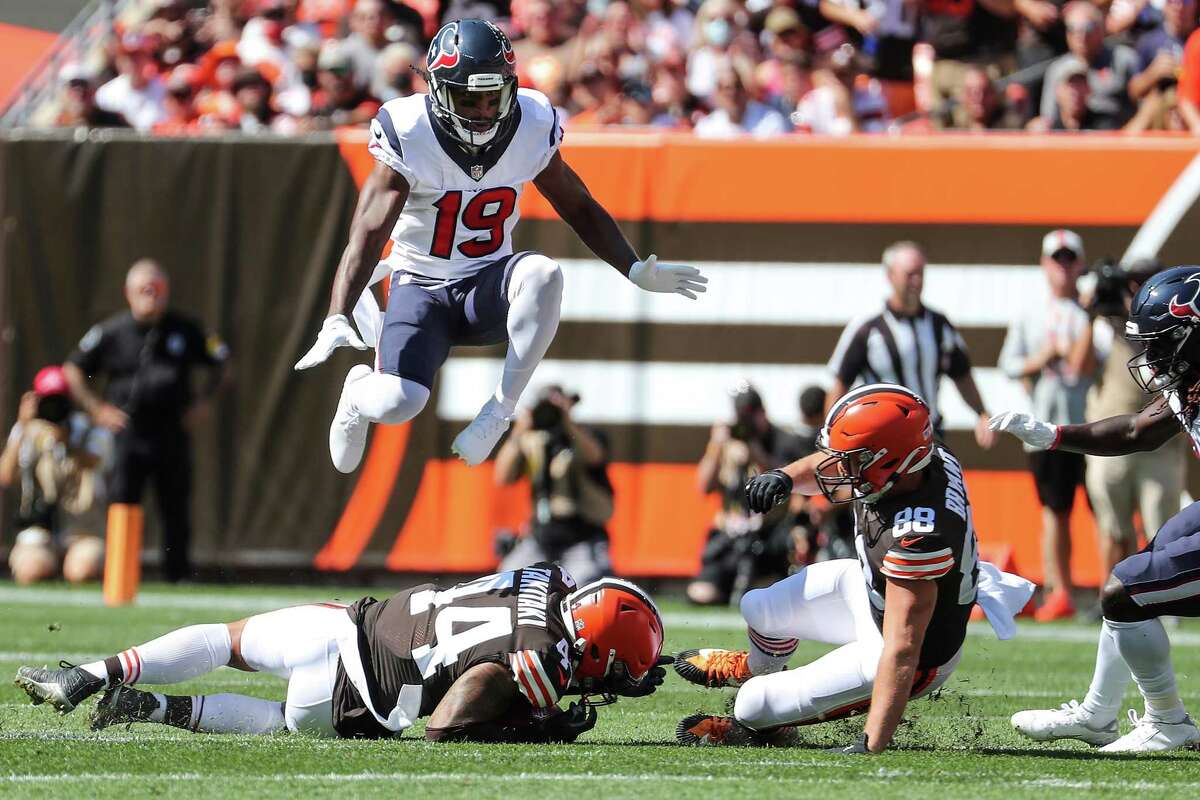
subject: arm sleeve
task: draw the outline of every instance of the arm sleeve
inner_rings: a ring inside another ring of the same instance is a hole
[[[949,320],[943,318],[942,322],[944,326],[942,341],[944,372],[950,378],[956,380],[965,376],[970,372],[971,365],[965,342],[961,334]]]
[[[841,381],[846,388],[852,386],[862,372],[866,364],[867,354],[867,335],[868,327],[865,320],[849,323],[840,337],[829,363],[830,373]]]
[[[107,342],[104,329],[102,324],[96,324],[89,329],[80,340],[76,348],[68,357],[67,361],[78,367],[88,376],[94,375],[101,367],[104,348]]]
[[[952,549],[938,535],[934,534],[915,534],[897,537],[885,555],[880,571],[886,576],[899,579],[916,580],[934,580],[944,576],[954,569],[955,557]]]
[[[412,186],[416,181],[416,175],[410,166],[405,163],[402,143],[389,110],[383,106],[372,121],[370,127],[368,150],[374,158],[400,174]]]

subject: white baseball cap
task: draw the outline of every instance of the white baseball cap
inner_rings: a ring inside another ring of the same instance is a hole
[[[1081,237],[1073,231],[1065,229],[1058,229],[1046,234],[1042,242],[1042,257],[1049,257],[1062,250],[1070,250],[1079,261],[1084,259],[1085,253]]]

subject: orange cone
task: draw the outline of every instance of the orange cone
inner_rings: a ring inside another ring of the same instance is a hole
[[[140,583],[140,556],[142,547],[143,511],[141,505],[114,503],[109,506],[107,518],[106,553],[103,588],[103,598],[106,606],[118,606],[130,603],[135,599]]]

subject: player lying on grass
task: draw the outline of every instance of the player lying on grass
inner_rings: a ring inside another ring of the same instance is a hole
[[[1172,666],[1169,640],[1159,617],[1166,615],[1200,617],[1200,503],[1193,503],[1168,520],[1141,551],[1117,563],[1103,588],[1101,599],[1103,618],[1092,684],[1082,703],[1073,700],[1056,709],[1019,711],[1011,720],[1017,731],[1036,740],[1079,739],[1111,752],[1147,752],[1200,746],[1200,731],[1183,707]],[[1182,266],[1163,271],[1146,281],[1132,301],[1125,336],[1145,349],[1129,361],[1130,372],[1144,391],[1158,395],[1142,411],[1078,425],[1053,425],[1020,413],[999,414],[992,418],[992,428],[1008,432],[1035,448],[1064,450],[1106,456],[1153,451],[1184,430],[1191,437],[1194,451],[1200,452],[1200,266]],[[1134,730],[1119,738],[1117,718],[1131,675],[1144,698],[1145,710],[1140,718],[1131,710]]]
[[[749,651],[702,649],[678,653],[674,668],[688,681],[711,687],[739,687],[732,717],[694,714],[678,723],[677,738],[684,744],[719,745],[783,744],[792,726],[838,719],[868,711],[864,736],[844,752],[882,752],[888,745],[910,699],[930,694],[944,684],[960,661],[969,616],[977,597],[1002,639],[1014,633],[1013,616],[1032,595],[1032,584],[978,562],[971,508],[960,464],[945,446],[934,441],[928,407],[915,393],[894,384],[871,384],[850,392],[831,408],[818,440],[820,451],[784,467],[755,476],[745,488],[750,511],[764,513],[796,491],[809,495],[824,494],[832,503],[853,503],[858,557],[816,563],[767,588],[746,593],[739,608],[748,626]],[[782,671],[801,640],[840,645],[837,649],[798,669]]]
[[[399,734],[427,716],[426,739],[517,742],[572,741],[597,723],[595,706],[622,696],[651,694],[666,674],[658,662],[664,635],[661,619],[653,600],[634,584],[607,578],[575,590],[572,578],[555,565],[543,562],[523,569],[491,575],[444,590],[424,583],[381,601],[367,596],[348,606],[324,603],[288,607],[232,623],[188,626],[100,661],[54,670],[21,666],[15,681],[36,704],[47,702],[66,714],[92,694],[104,691],[90,719],[93,731],[121,723],[156,722],[198,732],[256,734],[296,731],[323,737],[385,738]],[[288,681],[286,701],[280,702],[233,694],[176,697],[133,689],[134,683],[169,684],[194,679],[224,665],[247,671],[269,672]],[[559,710],[559,698],[576,691],[583,701]]]

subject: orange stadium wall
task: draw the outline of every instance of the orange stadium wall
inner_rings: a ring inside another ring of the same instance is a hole
[[[846,314],[876,306],[882,296],[859,279],[874,274],[884,245],[900,238],[919,239],[931,253],[928,291],[954,285],[939,305],[962,326],[976,366],[986,373],[985,399],[997,409],[1015,397],[994,372],[1005,319],[987,308],[993,294],[1027,295],[1040,237],[1048,228],[1070,225],[1083,234],[1091,255],[1119,254],[1197,153],[1194,142],[1180,139],[980,137],[810,139],[712,143],[674,135],[568,133],[564,155],[643,253],[701,264],[714,275],[713,291],[693,306],[633,306],[618,278],[599,269],[531,185],[523,195],[516,247],[541,250],[565,262],[568,283],[586,287],[586,300],[564,304],[564,322],[538,378],[587,385],[580,415],[610,430],[617,507],[610,527],[616,568],[632,576],[692,575],[715,504],[694,489],[694,467],[732,375],[765,385],[769,411],[782,424],[794,422],[794,394],[822,374]],[[495,488],[489,468],[468,469],[449,458],[449,445],[502,349],[458,350],[446,367],[425,412],[410,425],[377,428],[361,470],[347,478],[334,473],[324,452],[325,428],[351,357],[302,376],[290,370],[320,321],[356,191],[371,166],[362,131],[348,131],[325,143],[42,139],[0,141],[4,215],[9,222],[4,254],[9,409],[37,366],[60,359],[94,320],[120,308],[120,276],[134,257],[155,254],[173,271],[177,302],[227,335],[237,359],[237,384],[210,429],[198,437],[196,548],[199,561],[222,567],[267,566],[465,573],[493,567],[492,538],[498,528],[519,528],[529,513],[525,486]],[[1019,572],[1040,580],[1039,512],[1021,451],[1011,441],[985,452],[950,414],[948,441],[962,459],[984,550],[1010,553]],[[1098,583],[1092,520],[1082,497],[1075,514],[1075,579],[1084,586]],[[1163,245],[1163,260],[1185,262],[1200,250],[1200,217],[1190,208]],[[757,283],[762,275],[785,277],[793,288],[762,314]],[[690,387],[677,397],[661,386]]]

